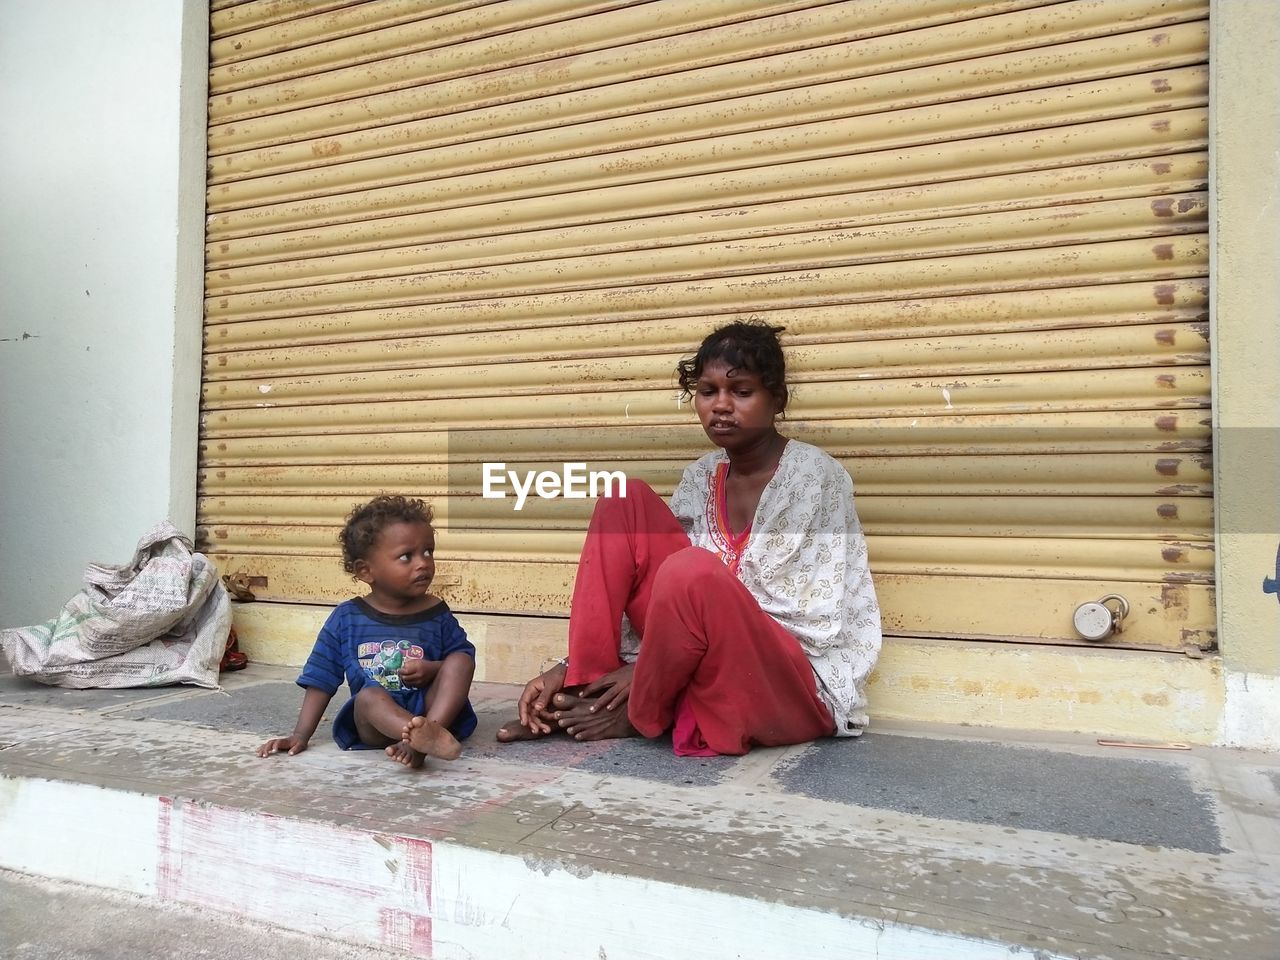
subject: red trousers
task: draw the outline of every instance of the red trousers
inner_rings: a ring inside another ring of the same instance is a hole
[[[833,717],[817,695],[815,676],[798,641],[760,608],[750,593],[714,553],[693,546],[665,502],[642,482],[628,481],[626,496],[598,499],[588,531],[575,582],[570,618],[568,687],[587,683],[623,665],[619,653],[621,620],[624,612],[642,641],[628,704],[629,721],[644,735],[653,738],[672,728],[676,752],[683,755],[744,754],[754,745],[783,745],[810,741],[833,733]]]

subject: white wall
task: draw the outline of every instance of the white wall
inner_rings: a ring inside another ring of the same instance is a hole
[[[165,516],[193,531],[199,378],[208,4],[191,0],[0,0],[0,626],[22,625],[53,617],[77,587],[88,561],[124,562],[142,531]]]

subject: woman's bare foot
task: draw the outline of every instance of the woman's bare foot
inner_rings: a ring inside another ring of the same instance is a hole
[[[562,689],[567,675],[567,663],[563,661],[535,677],[526,684],[518,700],[518,718],[501,726],[495,738],[502,743],[539,739],[558,730],[546,708],[549,698]]]
[[[570,736],[581,741],[636,737],[641,736],[629,721],[625,707],[613,710],[597,709],[599,698],[588,698],[562,692],[553,697],[553,716],[556,724]]]
[[[426,755],[446,760],[455,760],[461,754],[461,745],[443,725],[436,721],[422,716],[415,716],[410,719],[403,729],[403,740],[414,750]]]
[[[549,731],[534,730],[521,724],[519,719],[514,719],[502,725],[497,731],[496,738],[499,742],[506,743],[540,739],[558,731],[554,727]],[[549,717],[547,722],[551,723]]]
[[[422,768],[425,758],[423,753],[413,748],[406,739],[386,747],[385,752],[390,758],[413,769]]]

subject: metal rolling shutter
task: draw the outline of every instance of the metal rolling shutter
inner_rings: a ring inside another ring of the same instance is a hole
[[[669,492],[683,465],[708,447],[689,410],[676,403],[671,368],[713,325],[748,314],[787,326],[794,394],[787,430],[840,456],[854,476],[889,634],[1072,642],[1071,609],[1113,591],[1133,604],[1121,643],[1141,647],[1207,646],[1213,639],[1207,287],[1207,3],[1194,0],[941,0],[765,3],[760,0],[452,2],[212,2],[206,344],[199,515],[202,545],[226,571],[256,577],[261,598],[335,602],[352,591],[336,560],[335,533],[350,505],[382,490],[428,497],[440,520],[440,591],[460,610],[563,615],[590,500],[555,500],[523,512],[478,496],[479,462],[608,465]]]

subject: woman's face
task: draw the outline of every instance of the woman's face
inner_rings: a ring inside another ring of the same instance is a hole
[[[737,368],[732,369],[722,361],[712,361],[705,365],[695,387],[693,399],[695,410],[706,434],[713,443],[730,451],[747,448],[774,432],[774,421],[781,408],[776,397],[766,389],[758,375]]]

